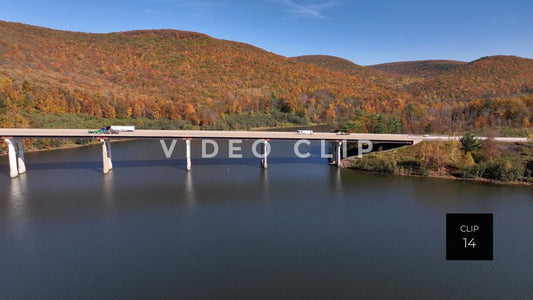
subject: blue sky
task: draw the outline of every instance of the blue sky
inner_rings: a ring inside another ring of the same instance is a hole
[[[67,0],[23,0],[11,1],[0,0],[0,19],[25,23],[58,29],[99,33],[131,30],[168,28],[200,32],[218,38],[244,42],[284,56],[292,56],[312,54],[324,54],[342,57],[363,65],[397,61],[429,59],[449,59],[469,61],[485,56],[503,54],[533,58],[533,0],[483,1],[456,0],[436,1],[414,1],[382,0],[378,1],[318,0],[253,0],[249,1],[201,0],[106,0],[79,1]]]

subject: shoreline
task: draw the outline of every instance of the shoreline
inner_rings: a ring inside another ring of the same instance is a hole
[[[375,171],[371,170],[367,170],[351,167],[354,157],[349,157],[341,160],[340,168],[341,168],[367,174],[381,175],[398,176],[406,177],[425,178],[441,179],[451,181],[457,181],[466,182],[489,185],[502,186],[533,186],[533,182],[521,181],[502,181],[494,179],[490,179],[481,177],[475,178],[464,178],[458,177],[451,175],[441,175],[431,174],[425,175],[409,174],[395,173]]]
[[[533,186],[533,183],[516,181],[507,182],[484,178],[463,178],[451,176],[439,175],[430,175],[422,176],[424,175],[406,174],[396,174],[384,172],[372,171],[364,170],[343,166],[341,164],[341,168],[349,170],[366,174],[380,175],[397,176],[403,177],[424,178],[439,179],[451,181],[457,181],[475,183],[488,185],[503,186]]]

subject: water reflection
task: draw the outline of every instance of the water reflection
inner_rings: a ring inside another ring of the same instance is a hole
[[[330,173],[330,181],[332,190],[336,199],[341,199],[343,194],[342,183],[341,168],[337,167],[332,167]]]
[[[28,189],[27,174],[21,174],[18,177],[11,179],[7,212],[9,221],[8,226],[13,243],[11,244],[15,245],[17,253],[25,255],[32,252],[35,247],[34,241],[35,237],[32,233],[32,228],[30,210],[32,204],[30,202],[31,197]]]
[[[261,168],[260,171],[260,185],[259,187],[263,197],[264,202],[268,202],[270,198],[270,192],[268,176],[268,169]]]
[[[115,199],[114,194],[114,175],[113,171],[108,173],[101,177],[103,177],[102,184],[102,198],[104,202],[104,206],[106,211],[112,211],[114,208],[115,201],[113,200]]]
[[[194,189],[193,179],[192,176],[192,172],[186,172],[184,179],[185,189],[184,194],[187,205],[191,210],[196,206],[196,197]]]
[[[25,203],[30,199],[29,195],[27,179],[27,174],[22,174],[15,178],[11,179],[10,189],[9,194],[9,201],[8,212],[9,218],[13,220],[17,224],[19,228],[26,226],[28,214],[28,203]]]
[[[472,210],[481,211],[491,210],[494,203],[488,199],[495,199],[493,193],[504,191],[504,199],[507,192],[513,191],[513,189],[508,190],[508,188],[495,186],[484,185],[477,183],[458,181],[453,181],[445,179],[435,179],[421,178],[416,181],[410,180],[406,178],[395,178],[396,181],[403,180],[402,189],[410,186],[415,200],[419,207],[432,211],[458,212],[463,210],[467,212]],[[454,188],[442,188],[442,186],[452,187]]]

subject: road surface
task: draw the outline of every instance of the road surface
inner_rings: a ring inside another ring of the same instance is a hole
[[[282,140],[297,140],[301,139],[314,140],[345,140],[350,141],[365,140],[395,143],[400,143],[415,144],[422,141],[435,141],[458,140],[458,136],[450,136],[440,135],[436,136],[420,135],[398,134],[381,134],[355,133],[340,135],[336,133],[324,132],[315,132],[312,134],[298,134],[297,131],[284,132],[268,131],[223,131],[201,130],[136,130],[133,132],[121,132],[117,134],[100,134],[88,133],[88,129],[17,129],[5,128],[0,130],[0,138],[60,138],[64,139],[73,138],[95,138],[124,139],[178,139],[182,138],[201,139],[259,139]],[[495,140],[501,142],[528,142],[527,138],[496,137]],[[482,140],[486,137],[480,137]]]

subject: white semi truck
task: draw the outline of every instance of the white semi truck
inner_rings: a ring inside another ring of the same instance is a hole
[[[94,133],[113,134],[117,134],[121,132],[132,132],[135,130],[135,126],[130,126],[116,125],[114,126],[110,126],[102,127],[101,129],[93,130],[89,130],[89,133]]]
[[[109,131],[124,132],[134,132],[135,130],[135,126],[128,126],[120,125],[122,126],[116,125],[112,126],[111,125]]]

